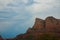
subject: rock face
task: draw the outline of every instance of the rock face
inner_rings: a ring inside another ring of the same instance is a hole
[[[51,32],[58,32],[59,31],[60,33],[60,20],[53,17],[47,17],[45,21],[46,29],[46,31]]]
[[[28,29],[27,32],[30,32],[31,33],[32,31],[34,32],[34,31],[40,31],[40,32],[44,32],[45,31],[45,32],[60,32],[60,19],[57,19],[51,16],[46,18],[45,20],[39,19],[39,18],[36,18],[36,20],[35,20],[35,24],[33,25],[33,27]],[[33,30],[35,30],[33,31]]]
[[[43,29],[45,25],[45,24],[44,20],[37,18],[36,17],[35,25],[34,23],[33,29]]]
[[[27,33],[28,33],[40,32],[38,31],[43,32],[45,28],[45,21],[41,19],[37,18],[35,19],[35,23],[31,29],[30,27],[27,31]]]
[[[20,36],[19,35],[16,37],[18,40],[19,36],[21,38],[26,38],[31,34],[35,37],[39,37],[37,36],[47,32],[47,33],[51,34],[50,33],[54,34],[53,33],[56,35],[59,35],[60,37],[60,19],[57,19],[51,16],[49,17],[48,17],[44,20],[37,18],[35,19],[35,23],[32,28],[29,28],[26,33]]]

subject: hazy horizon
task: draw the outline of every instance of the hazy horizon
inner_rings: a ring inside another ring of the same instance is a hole
[[[1,34],[3,38],[10,38],[14,37],[19,34],[24,33],[25,33],[28,28],[33,26],[36,16],[38,18],[44,19],[48,16],[52,16],[58,19],[60,19],[60,0],[0,0],[0,36]]]

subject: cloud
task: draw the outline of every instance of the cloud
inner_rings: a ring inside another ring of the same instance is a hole
[[[6,7],[11,8],[15,10],[17,9],[18,11],[20,8],[20,12],[22,9],[25,9],[35,13],[41,11],[46,10],[50,8],[51,8],[57,4],[55,0],[16,0],[18,1],[14,0],[16,1],[10,2],[6,5],[8,6]],[[33,3],[36,2],[38,3]]]
[[[33,13],[37,13],[37,12],[46,10],[50,8],[51,8],[56,5],[55,2],[55,0],[19,0],[21,1],[17,0],[18,1],[15,0],[14,2],[10,3],[6,6],[8,6],[8,8],[10,8],[15,11],[18,11],[25,10],[29,11]],[[37,2],[37,3],[36,4],[36,2]]]
[[[3,9],[7,7],[5,6],[9,3],[13,2],[13,0],[0,0],[0,9]]]
[[[32,13],[36,13],[42,11],[50,9],[55,6],[56,6],[57,2],[56,4],[55,0],[36,0],[34,1],[39,2],[37,3],[39,4],[35,3],[32,5],[26,7],[26,9],[32,12]]]

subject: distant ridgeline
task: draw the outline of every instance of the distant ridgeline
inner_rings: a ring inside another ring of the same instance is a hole
[[[57,19],[51,16],[49,17],[48,17],[44,20],[37,18],[35,19],[35,23],[32,28],[29,28],[25,34],[21,34],[16,36],[15,38],[11,39],[5,39],[8,40],[60,40],[60,19]]]

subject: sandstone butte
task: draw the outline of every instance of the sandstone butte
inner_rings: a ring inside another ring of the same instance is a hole
[[[19,38],[19,40],[27,38],[30,36],[32,36],[29,38],[33,37],[32,38],[31,40],[40,40],[36,38],[40,38],[44,33],[46,33],[50,35],[54,35],[55,37],[60,38],[60,19],[57,19],[51,16],[50,16],[48,17],[44,20],[40,19],[41,18],[37,18],[36,17],[35,22],[32,28],[27,28],[29,29],[25,32],[27,33],[17,35],[15,38],[11,39],[5,39],[8,40],[18,40]],[[2,40],[1,37],[0,40]],[[59,39],[59,40],[60,40],[60,39]]]

